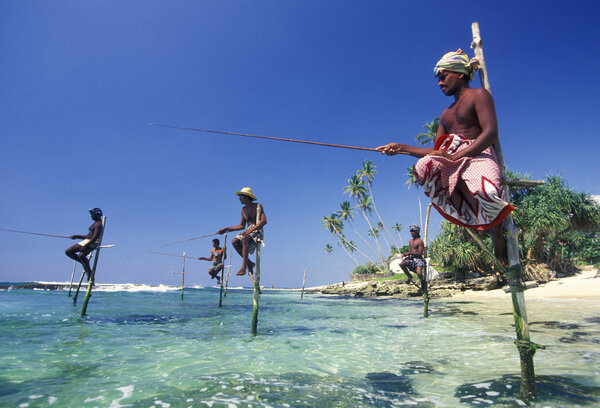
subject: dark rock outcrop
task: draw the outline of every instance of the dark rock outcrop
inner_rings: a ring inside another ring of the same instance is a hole
[[[380,297],[385,296],[390,297],[413,298],[422,296],[422,292],[415,285],[406,283],[405,281],[390,280],[388,281],[371,281],[353,282],[349,284],[342,285],[340,284],[330,285],[319,290],[323,294],[342,296],[363,297]],[[448,297],[469,290],[490,290],[499,288],[500,284],[497,276],[488,276],[464,281],[458,281],[447,279],[443,279],[435,280],[431,285],[429,291],[430,298]]]

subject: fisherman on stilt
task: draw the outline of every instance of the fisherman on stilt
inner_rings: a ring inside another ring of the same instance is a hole
[[[92,277],[92,273],[88,258],[88,255],[97,248],[99,238],[102,231],[102,210],[99,208],[94,208],[89,210],[91,217],[95,222],[89,227],[87,235],[73,235],[68,238],[73,239],[83,239],[80,242],[66,249],[65,254],[72,259],[82,264],[89,281]]]
[[[267,223],[265,212],[261,205],[262,210],[258,221],[257,218],[257,208],[259,204],[254,202],[257,198],[253,193],[251,187],[244,187],[239,191],[235,192],[243,206],[241,210],[241,220],[239,225],[220,229],[217,233],[221,235],[227,232],[234,231],[245,230],[239,234],[232,240],[232,244],[238,253],[242,258],[242,266],[236,275],[241,276],[245,274],[247,269],[252,275],[255,263],[249,260],[248,256],[254,252],[257,246],[262,240],[264,235],[263,228]]]
[[[212,261],[212,264],[209,269],[208,272],[212,279],[217,279],[217,284],[220,284],[220,278],[217,274],[224,268],[223,261],[227,257],[225,249],[220,247],[220,240],[216,238],[212,240],[213,249],[211,251],[210,257],[199,257],[196,259],[201,260]]]
[[[415,174],[426,195],[430,197],[434,206],[442,216],[451,222],[464,227],[479,230],[486,230],[490,229],[498,261],[503,265],[507,264],[506,246],[502,230],[502,221],[514,208],[503,194],[502,177],[493,144],[498,138],[498,126],[494,103],[491,94],[484,88],[471,89],[469,83],[478,67],[477,60],[470,60],[461,49],[445,54],[435,67],[434,72],[440,88],[445,95],[454,97],[454,102],[441,113],[434,148],[419,148],[397,143],[391,143],[377,148],[386,155],[409,154],[420,159],[415,165]]]
[[[409,271],[416,273],[419,279],[422,279],[423,269],[425,265],[423,258],[424,244],[420,236],[420,228],[416,225],[411,225],[409,229],[412,238],[409,242],[409,251],[401,254],[405,258],[400,262],[400,267],[408,278],[407,283],[413,283],[412,276]]]

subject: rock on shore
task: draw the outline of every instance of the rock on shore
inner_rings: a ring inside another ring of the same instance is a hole
[[[415,285],[400,281],[391,280],[389,281],[362,281],[343,284],[339,283],[320,288],[316,292],[331,295],[359,297],[379,297],[383,296],[407,298],[421,297],[422,293]],[[468,290],[483,291],[496,289],[500,287],[500,282],[496,276],[487,276],[463,281],[458,281],[446,279],[435,280],[429,290],[430,298],[450,297]]]

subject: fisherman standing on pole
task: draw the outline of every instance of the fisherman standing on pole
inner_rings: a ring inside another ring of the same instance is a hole
[[[252,201],[258,200],[250,187],[244,187],[239,191],[235,192],[243,206],[241,210],[241,220],[239,225],[220,229],[217,233],[222,234],[232,231],[246,230],[239,234],[232,240],[232,244],[238,253],[242,258],[242,266],[236,275],[240,276],[245,275],[247,268],[252,275],[255,263],[248,259],[248,255],[254,253],[256,247],[263,238],[263,228],[267,223],[266,215],[263,207],[258,221],[257,219],[257,208],[259,204]]]
[[[102,210],[99,208],[94,208],[89,210],[91,217],[95,222],[89,227],[87,235],[73,235],[68,238],[73,239],[81,239],[83,240],[65,250],[65,254],[72,259],[82,264],[89,281],[92,277],[92,272],[87,255],[92,252],[98,246],[98,239],[102,231]]]
[[[454,97],[454,102],[441,113],[434,148],[419,148],[397,143],[391,143],[377,148],[386,155],[409,154],[420,159],[415,165],[415,174],[426,195],[430,197],[434,206],[447,220],[458,225],[477,230],[491,229],[496,255],[500,263],[506,265],[506,246],[502,234],[502,221],[514,208],[503,195],[501,170],[499,166],[493,146],[498,137],[498,124],[492,95],[484,88],[471,89],[469,83],[478,67],[477,60],[470,60],[461,49],[445,54],[435,67],[434,72],[440,88],[445,95]]]
[[[214,238],[212,241],[213,248],[211,251],[210,257],[199,257],[196,259],[201,260],[212,261],[212,264],[208,271],[208,272],[212,279],[217,279],[217,284],[220,284],[220,278],[218,274],[223,268],[223,261],[227,256],[224,248],[221,248],[219,239]]]

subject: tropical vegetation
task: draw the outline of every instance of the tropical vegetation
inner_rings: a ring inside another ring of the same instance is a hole
[[[598,262],[600,255],[600,206],[588,193],[576,192],[570,188],[561,176],[548,176],[544,185],[534,187],[517,189],[511,193],[511,202],[516,208],[513,215],[516,226],[522,231],[519,237],[521,257],[525,265],[546,264],[550,269],[560,272],[565,272],[576,263],[589,263]],[[465,229],[445,221],[442,226],[441,231],[430,246],[430,253],[434,262],[439,263],[444,270],[460,276],[470,271],[489,272],[494,269],[491,257],[481,255],[482,251]],[[493,247],[488,233],[480,232],[478,234],[491,252]],[[519,174],[512,174],[507,174],[517,179]]]

